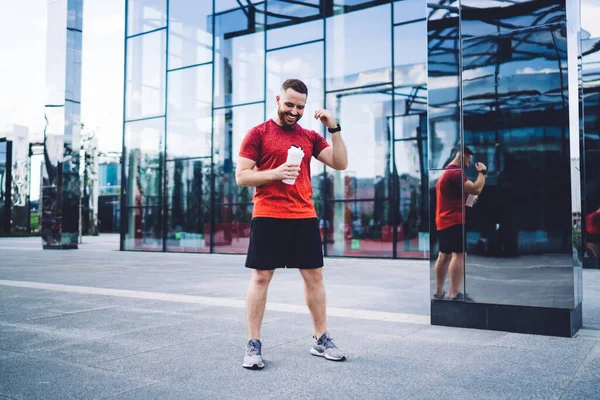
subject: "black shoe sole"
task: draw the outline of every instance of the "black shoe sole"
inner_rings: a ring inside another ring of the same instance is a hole
[[[251,370],[259,370],[264,368],[264,364],[263,366],[259,366],[258,364],[255,364],[251,366],[247,366],[243,365],[243,368]]]

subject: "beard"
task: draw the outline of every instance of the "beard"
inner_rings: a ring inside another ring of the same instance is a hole
[[[278,108],[277,112],[279,121],[282,125],[282,128],[286,129],[290,129],[294,127],[299,119],[300,119],[300,116],[294,116],[294,115],[290,113],[286,113],[281,110],[281,108]],[[295,121],[290,123],[286,117],[287,116],[294,119],[294,120]]]

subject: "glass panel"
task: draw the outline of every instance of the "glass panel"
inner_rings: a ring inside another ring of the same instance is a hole
[[[217,16],[216,21],[215,78],[214,107],[220,107],[264,100],[264,33],[258,30],[252,13],[246,14],[240,10]]]
[[[81,68],[82,52],[81,54],[82,46],[82,34],[81,32],[69,30],[67,33],[67,52],[66,75],[66,79],[65,98],[74,101],[81,102]]]
[[[272,49],[310,41],[324,38],[323,37],[323,22],[321,19],[316,21],[293,25],[285,28],[275,29],[267,31],[267,49]]]
[[[251,203],[254,193],[254,188],[240,187],[235,183],[235,169],[241,143],[247,132],[253,127],[263,122],[264,105],[260,104],[216,110],[214,116],[214,150],[215,198],[217,203]]]
[[[427,72],[426,68],[427,56],[427,26],[425,21],[424,21],[394,27],[394,86],[408,86],[425,85],[427,82]]]
[[[526,28],[557,22],[566,21],[565,0],[461,0],[461,25],[463,38],[471,36],[480,36],[494,34],[511,30]]]
[[[385,5],[337,16],[327,19],[327,26],[326,35],[328,55],[326,69],[327,84],[325,88],[329,91],[346,88],[391,82],[391,24],[389,23],[391,10],[391,4]],[[370,32],[366,36],[364,32]]]
[[[126,164],[125,171],[126,205],[130,207],[157,206],[161,204],[161,165],[163,154],[164,118],[148,120],[127,123],[125,129],[125,146],[126,150],[125,159]]]
[[[211,149],[211,116],[212,110],[211,106],[212,96],[212,65],[206,65],[198,67],[169,72],[169,82],[167,128],[167,155],[168,159],[209,156]]]
[[[582,220],[584,243],[584,251],[583,266],[587,268],[600,268],[600,180],[596,171],[600,170],[600,27],[597,23],[597,17],[600,13],[600,4],[593,0],[582,0],[581,4],[582,46],[583,61],[584,121],[585,142],[584,163],[585,172],[584,187],[585,208],[583,211]]]
[[[344,171],[336,171],[326,168],[333,181],[333,195],[336,200],[353,199],[389,199],[391,180],[391,127],[387,120],[392,116],[392,104],[391,87],[387,86],[373,88],[334,93],[327,96],[327,106],[341,122],[349,159],[348,168]]]
[[[126,228],[125,232],[124,250],[162,251],[163,246],[162,231],[162,223],[160,207],[137,207],[135,208],[128,208],[126,213],[127,217],[125,224]]]
[[[420,19],[426,19],[427,6],[426,2],[422,0],[404,0],[402,1],[397,1],[393,4],[394,20],[394,24],[400,23],[404,23]]]
[[[247,253],[248,249],[250,233],[250,225],[252,217],[253,204],[247,205],[234,205],[230,206],[224,205],[216,205],[215,214],[215,229],[213,237],[214,251],[218,253],[228,253],[243,254]]]
[[[459,24],[458,11],[458,0],[447,6],[445,0],[428,1],[428,80],[427,84],[428,96],[429,140],[429,169],[442,169],[447,162],[452,152],[460,143],[460,110],[459,105],[460,87],[459,69],[460,63]]]
[[[169,0],[169,68],[173,69],[212,61],[212,1],[180,0]]]
[[[8,180],[8,174],[11,167],[7,165],[8,161],[7,156],[7,141],[0,141],[0,232],[8,232],[9,228],[8,224],[9,218],[6,214],[8,210],[8,207],[6,203],[8,199],[7,193],[9,192],[7,188]]]
[[[165,83],[166,75],[165,52],[165,42],[166,38],[165,31],[160,31],[128,39],[127,44],[127,66],[126,107],[126,119],[129,120],[164,115],[165,109]]]
[[[208,157],[204,159],[196,159],[180,160],[167,162],[167,201],[168,213],[167,230],[168,228],[166,246],[168,251],[193,252],[210,252],[210,187],[211,161]]]
[[[393,241],[392,236],[393,226],[391,216],[391,201],[378,200],[380,201],[337,202],[329,203],[327,216],[325,220],[330,231],[326,245],[328,255],[333,256],[378,257],[393,257]],[[356,180],[347,177],[349,186],[356,184]]]
[[[83,14],[83,0],[68,0],[68,8],[67,27],[75,29],[82,30]]]
[[[293,77],[302,80],[307,86],[309,95],[301,125],[305,128],[323,132],[323,126],[321,122],[313,118],[315,109],[323,107],[323,43],[314,43],[307,45],[299,46],[267,53],[267,117],[275,117],[277,112],[276,96],[279,95],[282,83],[288,78]]]
[[[269,26],[283,24],[297,23],[303,19],[319,17],[321,13],[319,4],[319,0],[306,0],[298,1],[276,0],[269,0],[267,3],[267,12],[268,10],[267,22]]]
[[[464,82],[463,91],[465,144],[475,152],[474,160],[487,162],[490,167],[485,186],[475,206],[466,210],[466,247],[468,254],[466,270],[466,292],[474,301],[486,303],[563,308],[574,308],[574,285],[572,241],[573,220],[570,185],[570,165],[567,48],[564,24],[519,31],[510,34],[473,39],[465,42],[463,49]],[[464,172],[471,181],[476,178],[476,171],[471,167]]]
[[[129,36],[161,28],[166,26],[166,14],[167,0],[128,0],[128,6],[127,35]]]
[[[430,283],[432,298],[442,300],[447,300],[451,292],[463,292],[465,267],[464,260],[464,227],[462,223],[456,223],[463,220],[463,207],[461,203],[464,196],[462,183],[464,179],[462,169],[456,170],[429,170],[429,178],[430,252]],[[459,286],[452,288],[452,282]]]
[[[427,166],[426,141],[422,139],[412,139],[395,142],[395,150],[396,170],[398,182],[397,186],[398,206],[397,214],[398,218],[397,257],[420,258],[429,258],[429,215],[426,164]],[[426,119],[418,116],[410,116],[402,118],[396,118],[396,120],[405,120],[409,126],[420,119],[426,122]]]

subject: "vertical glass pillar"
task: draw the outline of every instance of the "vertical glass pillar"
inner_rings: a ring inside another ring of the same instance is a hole
[[[82,27],[83,0],[48,0],[47,64],[46,71],[47,99],[45,109],[46,126],[44,134],[44,160],[42,174],[42,184],[41,203],[42,215],[41,228],[42,244],[45,249],[64,249],[77,248],[79,229],[79,211],[81,194],[79,176],[80,131],[81,127],[80,114]]]
[[[581,263],[581,242],[577,235],[577,225],[581,210],[580,154],[581,142],[581,61],[579,43],[579,3],[561,0],[508,2],[500,1],[493,4],[485,0],[462,0],[454,10],[443,1],[429,2],[429,117],[431,162],[430,179],[432,188],[438,177],[434,170],[443,168],[454,157],[451,150],[463,150],[464,158],[454,162],[462,172],[461,179],[446,188],[457,193],[456,212],[462,222],[442,247],[442,235],[432,242],[432,281],[445,281],[445,295],[432,283],[431,324],[571,337],[582,327]],[[439,131],[441,106],[455,112],[451,132],[458,132],[459,136],[448,141]],[[444,56],[443,40],[451,40],[450,28],[459,34],[453,48],[459,49],[457,76],[451,75],[457,68],[457,58],[450,52]],[[448,266],[441,268],[437,249],[447,248],[448,243],[459,250],[446,251]],[[432,237],[434,230],[434,220],[444,221],[439,212],[432,207]],[[487,165],[485,179],[476,171],[477,162]],[[474,205],[466,201],[469,194],[478,196]],[[430,190],[430,199],[435,203],[436,191]]]

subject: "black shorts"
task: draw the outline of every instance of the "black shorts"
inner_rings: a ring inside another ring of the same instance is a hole
[[[439,243],[439,251],[446,254],[455,253],[463,253],[464,251],[465,242],[462,228],[462,224],[457,224],[444,229],[438,231]]]
[[[323,250],[318,222],[317,218],[301,219],[284,219],[259,217],[253,219],[251,223],[250,242],[245,267],[260,270],[272,270],[278,268],[316,269],[323,266]]]

